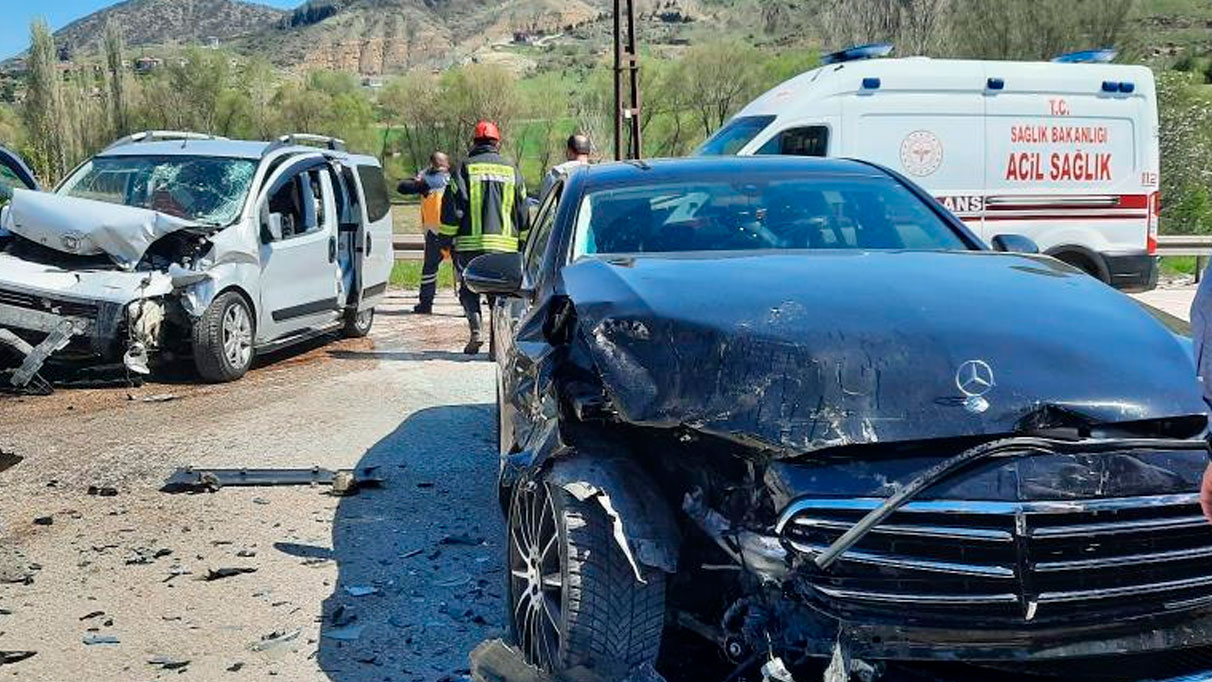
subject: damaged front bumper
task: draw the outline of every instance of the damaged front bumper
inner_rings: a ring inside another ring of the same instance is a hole
[[[1060,444],[1051,452],[1020,451],[1006,460],[968,462],[963,475],[933,480],[897,474],[938,470],[939,457],[913,456],[881,461],[841,458],[774,462],[763,480],[781,512],[773,531],[733,524],[690,494],[682,509],[761,585],[745,598],[745,611],[762,617],[724,618],[724,636],[760,651],[764,640],[795,656],[828,657],[834,644],[842,642],[851,656],[872,660],[1034,664],[1129,653],[1155,653],[1212,646],[1212,527],[1201,514],[1197,490],[1208,459],[1208,443],[1200,440],[1131,440]],[[917,487],[895,505],[888,502]],[[821,561],[836,550],[835,561]]]
[[[174,291],[171,276],[157,272],[73,271],[43,266],[0,253],[0,328],[32,347],[40,347],[52,334],[67,333],[66,342],[54,344],[53,360],[57,362],[105,364],[123,362],[133,371],[146,373],[146,350],[160,346],[167,312],[165,299]],[[6,346],[21,364],[31,355],[18,344],[8,342]],[[15,386],[22,386],[29,381],[15,382],[22,374],[12,376]],[[48,354],[41,362],[52,359]]]

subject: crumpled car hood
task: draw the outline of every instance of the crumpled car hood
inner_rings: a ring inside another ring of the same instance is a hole
[[[576,309],[583,364],[592,364],[618,417],[635,425],[683,426],[794,456],[828,447],[875,442],[1008,434],[1042,428],[1060,414],[1092,425],[1205,414],[1188,345],[1128,297],[1050,258],[996,253],[822,252],[794,254],[725,254],[584,259],[562,270],[562,285]],[[987,403],[982,410],[959,388],[961,367],[978,360],[991,370],[993,386],[967,385]]]
[[[16,189],[4,213],[2,229],[52,249],[81,256],[108,255],[120,268],[133,270],[151,245],[165,235],[196,226],[194,223],[151,210],[28,190]]]

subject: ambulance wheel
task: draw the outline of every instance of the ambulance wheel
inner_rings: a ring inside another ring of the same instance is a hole
[[[364,311],[347,314],[342,332],[346,338],[365,338],[370,332],[373,325],[375,314],[375,308],[370,308]]]
[[[255,327],[249,306],[241,295],[232,290],[219,295],[194,324],[192,338],[194,363],[199,376],[205,381],[213,383],[223,383],[237,380],[244,376],[251,366],[254,354]]]
[[[1080,252],[1072,251],[1063,251],[1052,254],[1055,258],[1084,272],[1089,275],[1105,283],[1109,283],[1110,279],[1105,267],[1092,256]]]

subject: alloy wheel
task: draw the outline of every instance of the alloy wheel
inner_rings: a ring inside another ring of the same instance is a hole
[[[521,484],[511,507],[509,529],[509,552],[511,613],[518,644],[529,662],[545,670],[553,670],[557,661],[560,647],[563,586],[559,542],[559,532],[554,501],[546,485],[542,483]]]
[[[251,319],[246,308],[241,305],[232,305],[225,312],[222,325],[222,339],[225,357],[230,366],[234,368],[244,368],[251,359],[253,339]]]

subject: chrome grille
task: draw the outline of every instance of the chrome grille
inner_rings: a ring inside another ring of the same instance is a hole
[[[1126,617],[1212,605],[1212,526],[1201,516],[1197,494],[1078,501],[1041,502],[917,501],[908,503],[846,553],[826,571],[804,573],[804,593],[841,613],[896,612],[903,619],[907,605],[914,605],[908,617],[919,623],[934,621],[954,626],[956,617],[971,616],[973,621],[998,626],[1065,620],[1095,622],[1111,616]],[[820,499],[795,502],[781,519],[778,530],[787,549],[809,558],[821,552],[883,499],[834,500]]]
[[[94,304],[47,297],[10,290],[0,289],[0,303],[26,309],[72,317],[79,317],[95,320],[98,316],[98,307]]]

